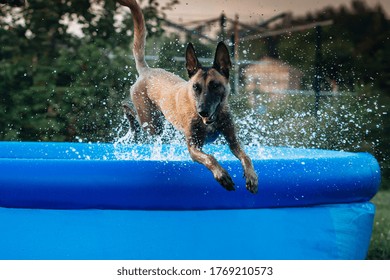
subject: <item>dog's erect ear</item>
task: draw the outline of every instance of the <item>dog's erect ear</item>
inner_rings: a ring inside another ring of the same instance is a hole
[[[198,60],[196,56],[194,48],[192,44],[190,43],[189,43],[186,50],[186,67],[188,72],[189,78],[190,78],[197,73],[197,72],[201,67],[201,65]]]
[[[215,69],[224,76],[228,79],[229,77],[229,70],[230,70],[232,66],[229,54],[229,52],[226,46],[223,42],[219,42],[218,46],[217,47],[214,60],[213,67]]]

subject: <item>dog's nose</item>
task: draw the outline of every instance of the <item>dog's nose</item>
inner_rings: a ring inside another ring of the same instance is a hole
[[[208,117],[209,115],[208,111],[204,110],[203,111],[199,111],[198,114],[202,117]]]

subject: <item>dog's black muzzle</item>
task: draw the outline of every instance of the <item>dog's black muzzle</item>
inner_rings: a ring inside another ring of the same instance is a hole
[[[219,108],[219,104],[212,114],[210,114],[210,112],[205,110],[203,111],[198,111],[198,113],[202,120],[204,124],[209,125],[215,122],[217,117],[217,113]]]

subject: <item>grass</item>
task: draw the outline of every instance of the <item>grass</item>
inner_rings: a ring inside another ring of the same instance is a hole
[[[376,213],[374,221],[374,226],[369,249],[367,259],[376,260],[390,260],[390,189],[388,189],[379,191],[377,195],[371,200],[376,206]]]

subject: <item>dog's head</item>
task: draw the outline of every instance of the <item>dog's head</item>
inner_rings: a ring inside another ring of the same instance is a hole
[[[231,67],[231,63],[229,53],[226,45],[222,42],[220,42],[217,47],[215,55],[214,62],[212,67],[203,67],[198,60],[193,45],[189,42],[186,52],[186,66],[192,86],[192,92],[195,100],[197,112],[205,124],[210,124],[215,122],[218,111],[226,101],[229,93],[229,71]]]

